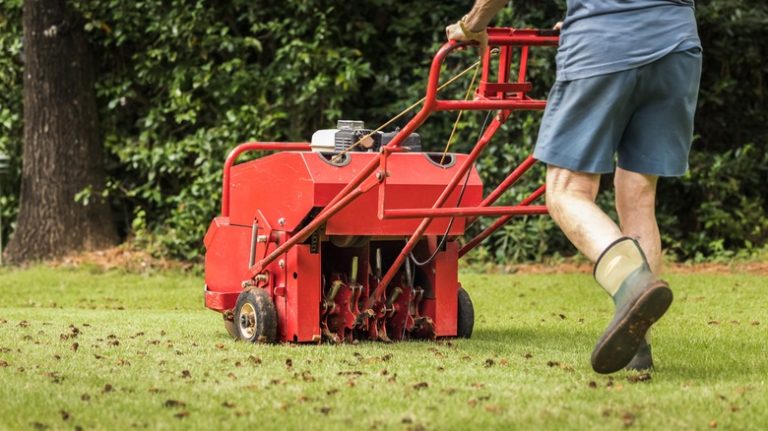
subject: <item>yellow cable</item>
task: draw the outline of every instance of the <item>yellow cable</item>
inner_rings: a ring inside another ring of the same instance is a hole
[[[442,155],[441,157],[440,164],[442,165],[444,161],[446,155],[449,149],[464,110],[460,110],[455,121]],[[474,87],[475,79],[476,81],[477,73],[478,69],[475,69],[469,86],[467,89],[464,100],[468,100],[470,96],[471,92]]]
[[[335,162],[345,154],[358,146],[361,142],[375,134],[406,114],[425,101],[426,97],[424,97],[410,106],[382,125],[359,139],[354,144],[335,155],[331,160],[331,162]],[[463,76],[471,70],[476,69],[472,80],[473,84],[477,73],[477,68],[481,62],[477,61],[442,85],[437,90],[438,92],[454,82]]]

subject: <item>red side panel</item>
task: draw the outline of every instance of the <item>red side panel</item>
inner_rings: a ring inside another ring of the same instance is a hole
[[[306,342],[319,341],[321,336],[320,327],[321,273],[321,256],[320,252],[314,254],[310,253],[310,246],[301,244],[288,251],[286,280],[287,286],[285,300],[286,304],[285,317],[285,341]]]
[[[237,165],[232,168],[231,179],[231,192],[230,215],[232,224],[250,226],[258,210],[262,211],[267,222],[274,230],[293,231],[299,225],[314,205],[314,184],[305,164],[303,153],[289,152],[282,152]],[[318,157],[316,153],[308,153],[313,156]],[[278,223],[282,219],[283,224]]]
[[[435,303],[435,333],[437,337],[446,336],[455,336],[457,332],[458,302],[458,243],[449,241],[446,245],[446,251],[438,253],[434,263],[434,281],[432,285],[434,287]]]
[[[349,164],[338,166],[331,165],[321,154],[312,152],[283,152],[233,166],[231,173],[230,223],[234,225],[250,226],[259,209],[264,215],[264,222],[277,231],[295,232],[313,208],[322,208],[370,162],[378,158],[378,153],[349,153]],[[466,159],[466,155],[453,155],[454,164],[439,167],[424,153],[392,154],[387,163],[386,209],[430,208]],[[330,235],[410,235],[420,222],[421,218],[390,220],[378,220],[378,190],[377,186],[361,196],[328,220],[325,232]],[[460,206],[477,206],[482,198],[482,185],[479,175],[473,167]],[[443,234],[449,221],[446,217],[432,221],[425,234],[430,235]],[[457,217],[450,232],[453,236],[463,234],[465,220]],[[455,206],[464,183],[463,179],[447,201],[446,207]]]
[[[217,311],[222,311],[234,307],[238,295],[242,289],[241,285],[242,281],[248,278],[247,268],[250,239],[250,229],[245,227],[229,225],[229,219],[224,217],[217,217],[212,222],[205,237],[206,252],[205,259],[206,306]]]

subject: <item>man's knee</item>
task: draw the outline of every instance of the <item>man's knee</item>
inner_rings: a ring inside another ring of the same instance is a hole
[[[573,171],[566,169],[550,165],[547,167],[546,196],[547,205],[557,205],[564,197],[571,198],[584,199],[592,201],[595,199],[599,188],[600,175]]]
[[[651,208],[655,207],[656,189],[658,177],[650,175],[641,174],[619,169],[617,169],[614,179],[614,184],[616,191],[617,206],[623,206],[628,205],[639,208],[644,207]]]

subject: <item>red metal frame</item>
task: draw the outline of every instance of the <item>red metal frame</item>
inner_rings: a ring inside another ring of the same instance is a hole
[[[544,185],[516,206],[489,207],[536,162],[530,155],[477,207],[442,208],[491,139],[514,110],[543,110],[547,101],[531,99],[526,93],[533,87],[525,81],[530,46],[557,46],[559,37],[547,31],[493,28],[489,31],[489,47],[483,55],[483,70],[478,90],[473,100],[441,100],[437,98],[440,71],[445,58],[453,51],[476,43],[449,41],[438,50],[431,64],[424,103],[421,109],[382,151],[380,157],[372,159],[312,220],[248,269],[251,277],[255,277],[266,269],[269,265],[296,245],[305,241],[331,217],[364,193],[378,185],[379,197],[379,215],[380,219],[421,218],[421,222],[408,240],[405,246],[378,284],[367,305],[371,307],[380,301],[387,287],[435,217],[466,217],[470,223],[478,216],[503,216],[464,246],[459,252],[459,257],[464,255],[515,215],[547,214],[546,206],[530,205],[544,193]],[[432,208],[386,209],[385,203],[387,176],[386,162],[391,153],[401,151],[400,146],[432,113],[447,110],[500,110],[497,114],[437,200]],[[308,143],[270,143],[244,143],[230,153],[224,168],[222,198],[222,217],[229,216],[230,186],[230,170],[238,156],[244,152],[266,150],[311,151]],[[491,82],[490,71],[492,59],[491,49],[499,49],[497,82]],[[512,58],[516,49],[520,51],[516,82],[510,82]]]

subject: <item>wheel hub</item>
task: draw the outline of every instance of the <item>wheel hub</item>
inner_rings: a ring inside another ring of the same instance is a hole
[[[255,335],[256,329],[256,312],[253,306],[249,303],[245,303],[241,308],[240,314],[239,325],[240,333],[246,338],[251,338]]]

